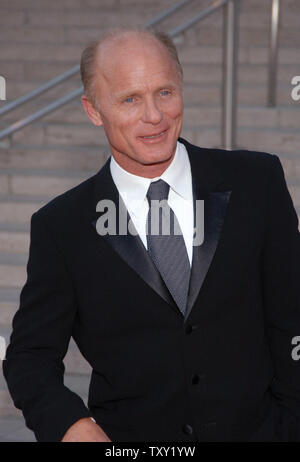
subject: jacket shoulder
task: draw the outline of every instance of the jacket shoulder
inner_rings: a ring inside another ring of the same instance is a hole
[[[194,159],[202,157],[206,159],[207,163],[214,169],[221,171],[226,178],[231,180],[235,183],[241,180],[253,180],[253,176],[258,177],[265,181],[267,175],[269,175],[269,171],[277,164],[281,164],[277,155],[271,153],[260,151],[254,151],[245,149],[229,150],[218,148],[209,148],[199,147],[187,142],[186,140],[182,140],[190,154],[192,155]]]

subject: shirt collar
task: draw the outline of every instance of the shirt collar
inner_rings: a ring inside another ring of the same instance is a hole
[[[122,168],[115,160],[113,156],[111,156],[110,167],[111,174],[114,182],[127,207],[133,213],[138,217],[145,199],[150,183],[159,179],[162,179],[169,184],[170,188],[186,200],[192,200],[192,192],[191,169],[188,155],[185,146],[181,143],[177,141],[176,151],[173,159],[171,163],[161,176],[151,179],[135,175]]]

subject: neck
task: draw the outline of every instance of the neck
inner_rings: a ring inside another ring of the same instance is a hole
[[[112,154],[115,160],[124,170],[134,175],[143,177],[148,178],[153,178],[161,176],[163,172],[167,169],[173,160],[175,155],[175,150],[171,156],[167,159],[161,162],[156,162],[152,164],[143,164],[138,162],[131,159],[128,156]]]

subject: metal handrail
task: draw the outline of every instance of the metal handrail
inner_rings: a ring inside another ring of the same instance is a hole
[[[277,72],[278,46],[279,46],[279,33],[280,11],[280,0],[272,0],[271,11],[270,37],[269,58],[268,88],[267,105],[270,107],[276,107],[276,94]]]
[[[160,13],[151,20],[150,21],[145,23],[144,28],[149,28],[157,25],[165,19],[169,17],[173,14],[178,11],[192,1],[193,0],[181,0],[181,1],[171,7],[165,11]]]
[[[179,26],[171,31],[169,35],[173,37],[185,31],[201,20],[205,18],[214,12],[228,3],[228,0],[215,0],[212,5],[208,7],[203,10],[197,15],[196,15],[181,26]]]
[[[223,65],[222,106],[222,143],[225,148],[231,150],[236,143],[236,126],[237,104],[237,90],[238,50],[237,46],[238,40],[238,2],[234,1],[228,3],[227,7],[224,11],[224,23],[223,56]]]
[[[225,32],[226,40],[223,46],[223,66],[224,70],[223,79],[223,92],[222,145],[227,149],[231,149],[235,146],[236,96],[237,66],[237,28],[238,0],[215,0],[212,5],[199,13],[179,27],[172,30],[169,34],[172,38],[180,34],[198,22],[222,7],[227,7],[225,27]],[[44,108],[35,112],[29,116],[13,124],[0,132],[0,140],[47,114],[57,109],[69,101],[80,95],[83,91],[82,87],[74,91],[50,104]],[[162,13],[146,24],[147,28],[152,27],[184,6],[192,0],[183,0],[168,10]],[[50,88],[60,82],[52,83],[57,79],[63,76],[61,76],[48,82],[43,87]],[[29,100],[25,98],[28,94],[18,100],[24,99],[17,104],[19,105]],[[69,71],[73,76],[75,68],[80,66],[76,66]],[[47,89],[43,90],[38,93],[38,88],[34,97]],[[14,102],[9,104],[17,103],[18,99]]]
[[[81,66],[77,65],[67,71],[56,77],[46,82],[46,83],[11,102],[6,104],[3,108],[0,108],[0,115],[3,115],[29,101],[50,89],[79,72]]]
[[[10,135],[26,126],[40,118],[54,111],[75,98],[79,96],[83,93],[83,87],[79,87],[81,88],[75,90],[60,98],[51,103],[45,107],[18,121],[12,124],[8,127],[0,131],[0,139]]]

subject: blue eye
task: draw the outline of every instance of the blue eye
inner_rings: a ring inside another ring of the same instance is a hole
[[[170,94],[170,91],[166,90],[163,90],[160,92],[162,96],[166,96],[166,95]]]
[[[129,97],[125,99],[125,103],[126,102],[130,103],[133,102],[134,98],[133,97]]]

